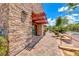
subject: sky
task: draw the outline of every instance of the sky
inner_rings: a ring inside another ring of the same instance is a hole
[[[73,11],[72,9],[68,11],[72,11],[75,12],[71,15],[67,13],[66,14],[66,10],[68,10],[69,6],[68,8],[67,4],[63,3],[42,3],[42,5],[43,9],[46,14],[46,15],[49,25],[55,25],[56,21],[56,18],[59,16],[67,16],[69,18],[67,19],[72,19],[68,21],[70,22],[68,23],[72,23],[76,22],[74,23],[79,22],[79,18],[78,15],[79,17],[79,12],[77,12],[79,9],[79,7],[77,8]]]

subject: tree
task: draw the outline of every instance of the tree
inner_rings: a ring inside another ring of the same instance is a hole
[[[62,24],[62,20],[61,16],[59,16],[56,21],[56,26],[61,26]]]
[[[65,25],[69,24],[68,23],[68,21],[67,17],[63,17],[59,16],[56,20],[56,24],[55,27],[54,27],[57,32],[65,32],[66,30]]]
[[[69,18],[68,20],[67,17],[63,17],[62,21],[62,25],[68,25]]]
[[[69,19],[66,18],[68,17],[63,17],[59,16],[56,21],[56,26],[63,26],[68,24]]]
[[[79,14],[79,11],[77,10],[75,10],[78,6],[79,8],[79,3],[68,3],[67,6],[69,7],[67,11],[69,14],[72,14],[74,10],[76,11],[74,12],[78,12]],[[71,10],[73,11],[70,11]]]
[[[68,5],[70,9],[74,9],[78,7],[76,6],[79,4],[75,3],[68,3]]]

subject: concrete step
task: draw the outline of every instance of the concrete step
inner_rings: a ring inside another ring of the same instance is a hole
[[[72,47],[68,46],[58,46],[59,48],[64,50],[71,51],[79,51],[79,48]]]
[[[76,51],[77,52],[79,52],[79,48],[72,47],[66,46],[58,46],[62,51],[61,52],[66,56],[72,56],[76,55]],[[77,53],[77,54],[78,54],[79,53]]]
[[[64,50],[63,49],[64,56],[74,56],[75,54],[75,53],[70,51]]]

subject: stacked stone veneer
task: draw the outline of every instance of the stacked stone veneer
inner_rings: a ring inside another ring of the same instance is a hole
[[[3,29],[5,33],[5,37],[7,38],[7,37],[8,29],[7,31],[8,27],[8,20],[7,22],[9,14],[8,12],[9,12],[8,4],[0,4],[0,29]]]
[[[8,33],[9,37],[9,53],[10,51],[9,55],[15,55],[16,53],[17,51],[17,53],[21,51],[21,50],[25,48],[25,47],[30,41],[32,36],[32,32],[30,31],[32,31],[31,27],[32,29],[32,24],[31,11],[30,4],[9,4],[9,22],[8,20],[9,26],[9,35]],[[26,20],[23,22],[22,23],[21,18],[22,14],[21,16],[22,11],[25,11],[26,13]]]
[[[5,27],[5,31],[7,32],[5,32],[7,36],[8,46],[8,54],[11,55],[15,55],[25,48],[26,45],[31,41],[32,35],[32,28],[31,30],[32,26],[32,22],[31,13],[32,12],[31,8],[31,4],[0,4],[0,20],[2,20],[3,21],[2,26],[3,27]],[[25,11],[26,15],[25,21],[23,22],[21,21],[22,17],[21,19],[22,15],[22,11]],[[4,25],[6,26],[3,26]]]
[[[44,25],[42,24],[37,24],[37,35],[42,36],[44,35]]]
[[[4,4],[0,4],[0,27],[3,28],[4,28],[5,36],[6,39],[8,43],[8,55],[16,55],[17,54],[25,48],[27,44],[31,42],[32,41],[31,37],[32,39],[32,20],[31,15],[33,10],[36,14],[37,13],[43,12],[41,5],[41,4],[36,3],[38,4],[21,4],[23,3],[18,4],[14,4],[10,3],[12,4],[6,3],[2,3]],[[39,34],[43,31],[41,31],[42,25],[37,26],[39,27],[39,32],[41,32],[37,34]],[[23,14],[22,13],[24,10],[24,18],[22,18]]]

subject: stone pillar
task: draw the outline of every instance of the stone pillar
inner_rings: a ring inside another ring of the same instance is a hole
[[[37,35],[41,36],[42,34],[42,24],[37,24]]]

